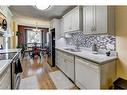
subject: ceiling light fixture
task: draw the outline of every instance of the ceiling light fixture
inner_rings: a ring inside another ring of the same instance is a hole
[[[43,10],[47,9],[51,6],[47,5],[36,5],[35,7],[38,9]]]
[[[36,21],[36,28],[32,29],[34,32],[40,32],[42,30],[38,29],[37,24],[37,23]]]

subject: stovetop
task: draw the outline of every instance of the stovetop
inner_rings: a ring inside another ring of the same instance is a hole
[[[4,54],[0,54],[0,60],[4,60],[13,59],[13,57],[14,57],[16,53],[8,53]]]

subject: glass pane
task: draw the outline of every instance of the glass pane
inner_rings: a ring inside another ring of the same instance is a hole
[[[36,43],[34,42],[38,43],[41,43],[41,32],[35,32],[31,30],[27,30],[27,43]]]

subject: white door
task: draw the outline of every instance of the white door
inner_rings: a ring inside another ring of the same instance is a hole
[[[77,9],[71,13],[71,31],[79,30],[79,10]]]
[[[64,29],[63,17],[60,21],[60,36],[64,36],[64,32],[63,27]]]
[[[61,57],[61,53],[62,52],[58,51],[58,63],[59,61],[58,66],[61,70],[62,68],[62,62],[63,64],[62,60],[63,61]]]
[[[64,20],[64,32],[69,32],[71,29],[71,16],[72,15],[68,14],[63,18]]]
[[[96,9],[96,34],[107,33],[107,6],[97,6]]]
[[[59,51],[55,50],[55,62],[56,66],[60,67],[57,65],[59,65],[58,58],[58,52]]]
[[[65,53],[61,52],[60,61],[61,66],[61,70],[65,73],[66,72],[66,68],[65,61],[64,54]]]
[[[67,72],[67,76],[72,80],[74,81],[74,60],[73,62],[69,61],[66,61]]]
[[[100,83],[99,74],[96,69],[94,69],[90,67],[89,68],[89,64],[92,64],[90,63],[89,63],[86,61],[80,59],[76,59],[75,68],[75,74],[76,72],[75,77],[76,83],[80,88],[85,89],[99,89],[100,87]],[[82,85],[79,85],[80,84]]]
[[[95,7],[93,6],[84,6],[83,9],[83,28],[84,34],[92,34],[93,32],[94,26],[95,20],[94,22],[95,18],[95,13],[94,15],[95,11]]]

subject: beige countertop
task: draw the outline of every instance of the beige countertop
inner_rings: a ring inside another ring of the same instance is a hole
[[[0,50],[0,53],[11,53],[20,52],[21,51],[20,47],[19,49],[6,49]]]
[[[106,56],[106,54],[98,54],[100,53],[96,54],[93,54],[92,51],[82,50],[79,52],[74,52],[67,50],[64,49],[67,47],[56,47],[56,49],[69,53],[74,55],[88,60],[94,62],[101,64],[102,63],[106,63],[114,60],[118,58],[117,57],[116,55],[109,56]]]

